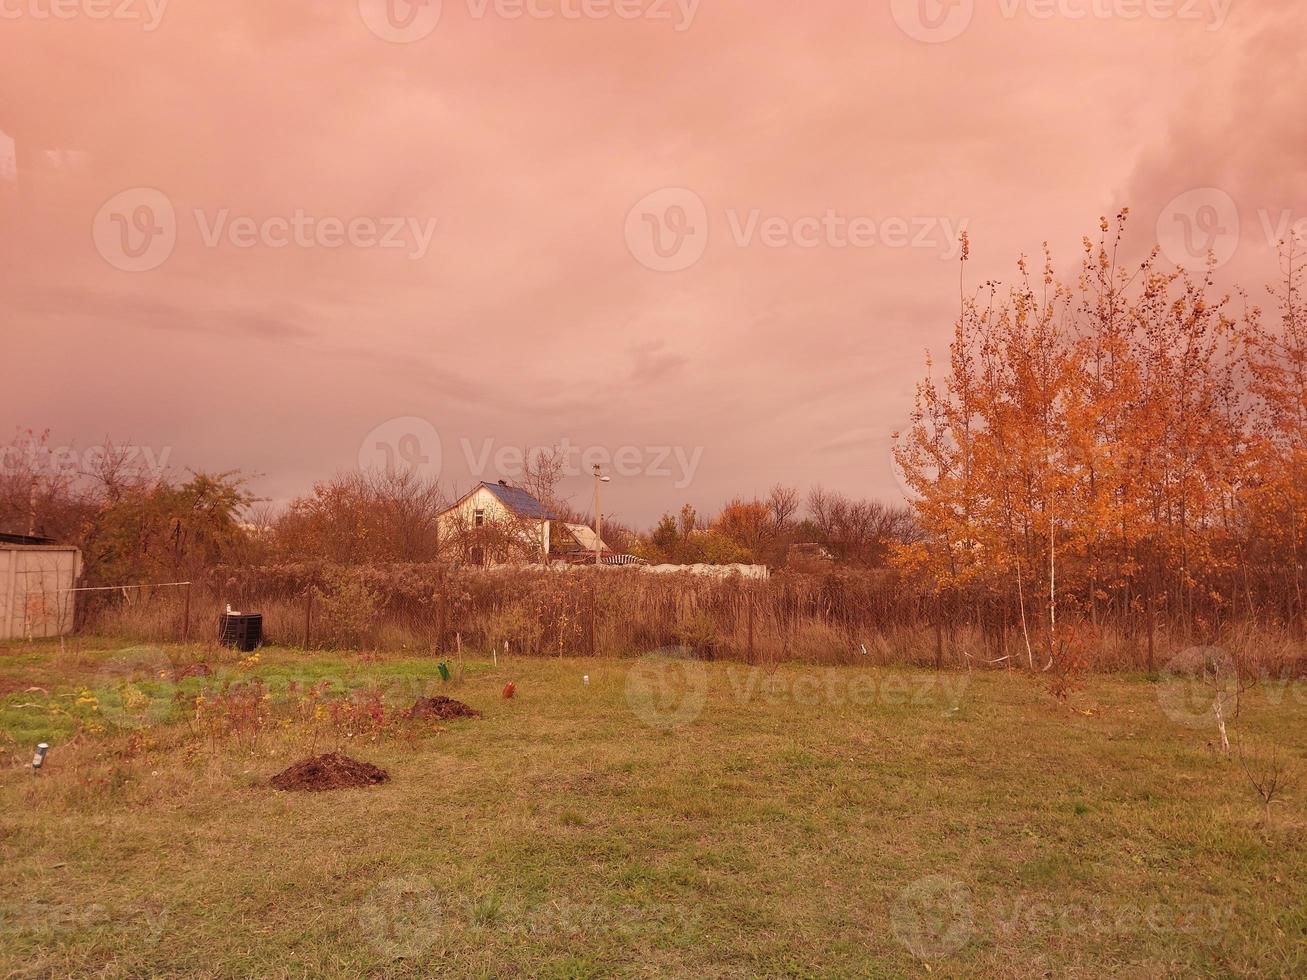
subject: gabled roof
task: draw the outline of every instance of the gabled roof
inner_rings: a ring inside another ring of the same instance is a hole
[[[442,515],[452,513],[483,488],[489,492],[512,513],[521,518],[545,520],[558,520],[557,515],[552,514],[540,501],[524,489],[503,484],[481,481],[464,494],[445,510]]]
[[[482,482],[482,486],[489,490],[500,502],[520,517],[550,520],[555,518],[537,498],[521,488],[495,483]]]

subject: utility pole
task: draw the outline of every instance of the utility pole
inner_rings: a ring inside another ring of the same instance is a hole
[[[601,529],[602,525],[600,495],[600,484],[610,482],[610,477],[601,475],[600,467],[597,463],[592,467],[595,479],[594,501],[595,521],[595,566],[601,565],[602,547]]]

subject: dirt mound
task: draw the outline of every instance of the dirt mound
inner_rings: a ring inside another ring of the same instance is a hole
[[[317,791],[367,786],[386,782],[390,777],[386,771],[370,764],[357,761],[336,753],[330,753],[308,758],[294,764],[271,778],[271,785],[278,790]]]
[[[419,699],[414,704],[407,714],[410,719],[438,719],[442,720],[461,717],[480,718],[482,713],[459,701],[443,696],[437,696]]]

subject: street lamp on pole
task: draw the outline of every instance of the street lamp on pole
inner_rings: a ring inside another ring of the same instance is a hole
[[[611,477],[601,475],[600,466],[596,463],[593,467],[595,482],[594,500],[595,522],[595,566],[601,565],[602,546],[601,527],[600,483],[611,482]]]

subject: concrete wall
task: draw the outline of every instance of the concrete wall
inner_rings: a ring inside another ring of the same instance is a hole
[[[51,637],[67,634],[73,629],[76,593],[65,591],[74,587],[80,571],[80,553],[77,548],[64,546],[14,545],[0,543],[0,640]]]

